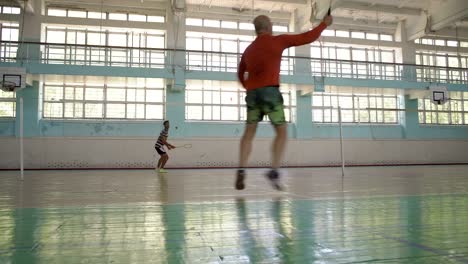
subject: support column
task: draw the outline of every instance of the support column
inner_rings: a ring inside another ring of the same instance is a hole
[[[31,3],[34,9],[34,12],[27,12],[23,14],[26,10],[22,9],[20,17],[20,34],[23,33],[23,37],[21,40],[21,34],[19,41],[32,42],[41,42],[41,29],[42,25],[41,17],[44,11],[43,10],[44,5],[43,0],[36,0]],[[38,63],[41,57],[40,48],[40,45],[27,44],[23,44],[18,47],[17,58],[22,63],[26,60],[29,62],[33,62]],[[24,14],[24,22],[22,20]]]
[[[419,127],[419,115],[417,111],[418,107],[418,99],[411,99],[410,96],[406,95],[405,98],[405,115],[403,120],[404,134],[404,138],[412,138],[414,134],[415,135],[417,136],[417,132]]]
[[[33,81],[33,85],[21,90],[16,93],[16,126],[15,133],[16,137],[20,137],[20,125],[19,121],[20,111],[20,98],[23,97],[24,110],[24,126],[23,124],[24,132],[24,137],[32,137],[40,135],[39,122],[40,118],[39,107],[39,81]]]
[[[312,111],[311,98],[312,100],[311,94],[301,95],[301,91],[297,91],[297,107],[296,134],[298,139],[303,139],[312,138],[312,131],[313,127],[312,122]]]
[[[407,30],[405,24],[408,22],[406,21],[399,22],[395,36],[397,41],[401,41],[401,46],[402,48],[400,56],[401,56],[401,61],[406,64],[416,64],[416,50],[414,42],[410,41],[407,37]],[[404,65],[402,75],[404,81],[416,81],[416,67],[414,66]]]
[[[174,77],[172,80],[167,80],[166,91],[166,119],[171,120],[171,136],[176,137],[183,137],[187,135],[185,123],[185,87],[186,83],[185,78],[185,52],[172,51],[167,54],[166,61],[166,68],[171,71]],[[173,1],[173,7],[167,10],[167,49],[178,49],[185,50],[186,33],[185,20],[186,16],[185,9],[185,1]]]
[[[296,97],[297,106],[296,131],[296,135],[298,139],[309,138],[311,137],[312,124],[311,103],[311,93],[313,92],[315,85],[314,83],[304,83],[306,84],[296,85],[297,90]],[[295,47],[295,55],[307,59],[296,59],[295,63],[294,74],[296,76],[305,76],[304,80],[310,80],[311,66],[310,62],[311,52],[310,45],[306,45]],[[299,10],[295,10],[292,20],[291,27],[296,33],[299,33],[305,23],[304,16]]]
[[[294,74],[297,75],[305,75],[310,76],[311,71],[311,67],[310,62],[311,52],[310,45],[306,44],[301,46],[295,47],[295,55],[300,57],[304,57],[308,59],[296,59],[295,63]],[[304,16],[305,15],[301,15],[302,10],[295,10],[290,24],[290,28],[296,33],[301,33],[301,29],[305,23]]]
[[[397,27],[397,30],[395,36],[397,41],[401,41],[401,61],[406,64],[416,64],[416,47],[413,41],[408,39],[407,25],[408,21],[400,21]],[[414,111],[418,108],[418,103],[417,99],[412,99],[407,94],[404,99],[404,106],[407,111],[406,111],[400,116],[402,121],[401,123],[402,127],[402,138],[407,138],[411,133],[411,132],[416,130],[419,123],[418,120],[418,113]],[[416,67],[409,65],[403,65],[402,80],[409,81],[417,81],[417,76]],[[408,109],[412,109],[412,111],[408,111]]]

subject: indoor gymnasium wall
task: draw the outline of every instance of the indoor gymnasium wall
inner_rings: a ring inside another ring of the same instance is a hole
[[[241,122],[185,121],[185,93],[183,88],[189,80],[206,80],[237,81],[236,73],[194,69],[183,71],[181,65],[187,65],[186,52],[167,51],[164,67],[125,67],[37,63],[42,51],[40,45],[31,45],[29,49],[29,59],[21,65],[37,78],[32,87],[17,92],[16,106],[22,96],[24,101],[25,168],[151,168],[157,156],[153,147],[157,136],[162,127],[162,120],[74,120],[43,118],[43,96],[39,81],[47,80],[47,76],[72,76],[160,78],[166,79],[164,118],[171,120],[170,142],[176,144],[193,144],[191,149],[178,148],[170,152],[169,167],[233,167],[237,165],[239,140],[245,127]],[[381,125],[347,124],[343,126],[344,150],[346,163],[359,165],[468,163],[468,125],[422,125],[418,123],[417,100],[404,99],[404,108],[413,110],[402,113],[403,118],[397,124]],[[404,66],[401,80],[328,77],[324,78],[311,75],[311,47],[307,45],[295,49],[295,55],[308,59],[296,58],[294,72],[280,77],[283,82],[302,89],[297,94],[297,120],[288,125],[289,141],[284,164],[288,166],[328,166],[340,164],[339,129],[338,124],[317,124],[312,122],[311,92],[323,90],[325,86],[337,86],[399,89],[407,95],[414,91],[426,91],[431,83],[414,80],[417,68]],[[24,33],[26,41],[57,41],[45,38],[44,25],[79,25],[96,29],[96,27],[154,29],[165,31],[166,49],[186,48],[186,31],[202,31],[225,34],[240,34],[238,29],[229,29],[186,26],[168,9],[165,23],[148,23],[57,17],[44,15],[28,17]],[[19,125],[18,121],[19,111],[17,107],[16,118],[0,119],[0,169],[19,168]],[[250,166],[268,166],[270,157],[270,146],[274,133],[270,126],[261,124],[258,130]],[[334,43],[376,45],[406,51],[402,62],[415,64],[415,44],[396,41],[369,41],[357,39],[327,36],[326,39]],[[467,85],[463,83],[443,84],[451,91],[468,91]],[[43,1],[34,1],[38,11],[47,7]],[[16,63],[1,62],[2,66],[17,66]],[[224,19],[229,14],[217,14],[217,19]],[[301,22],[288,19],[293,25]],[[10,19],[21,20],[19,15]],[[459,47],[462,53],[466,51],[464,47]],[[245,31],[243,35],[254,33]]]
[[[153,146],[157,136],[162,128],[162,121],[98,120],[54,120],[41,118],[39,84],[35,82],[34,87],[17,92],[17,100],[22,95],[25,103],[25,168],[53,169],[61,168],[153,168],[157,156]],[[418,123],[418,112],[408,111],[398,124],[347,124],[343,125],[344,148],[346,164],[364,165],[464,163],[468,163],[468,126],[458,126],[422,125]],[[239,140],[243,132],[244,124],[240,122],[185,121],[184,92],[175,93],[167,92],[168,105],[166,118],[171,119],[170,142],[177,145],[192,144],[190,149],[179,148],[170,152],[169,167],[233,167],[237,166]],[[310,101],[310,95],[298,96],[297,118],[295,122],[288,124],[289,140],[284,166],[332,166],[341,164],[339,144],[340,132],[338,124],[320,124],[312,122]],[[0,169],[13,169],[19,167],[19,124],[13,119],[0,121]],[[274,132],[270,125],[266,123],[259,126],[250,166],[268,166],[270,158],[270,146]],[[405,96],[405,107],[417,109],[417,101]]]
[[[25,138],[25,167],[42,169],[85,168],[153,168],[158,157],[153,147],[154,143],[154,138],[115,138],[109,137],[79,138],[51,137],[47,138]],[[414,164],[468,163],[468,156],[465,151],[468,147],[468,140],[407,140],[385,139],[376,140],[364,139],[345,139],[344,144],[344,154],[347,165],[381,165]],[[169,152],[170,158],[168,167],[178,168],[199,167],[237,167],[239,138],[193,138],[191,139],[173,139],[171,143],[177,145],[192,144],[192,148],[178,148]],[[305,140],[291,139],[287,146],[287,151],[284,157],[284,166],[337,166],[341,165],[340,154],[340,143],[338,139],[323,139]],[[1,147],[0,154],[2,158],[0,164],[0,169],[15,169],[19,167],[19,143],[16,138],[8,137],[1,137],[0,142]],[[249,166],[257,167],[269,167],[271,138],[259,138],[255,142]]]

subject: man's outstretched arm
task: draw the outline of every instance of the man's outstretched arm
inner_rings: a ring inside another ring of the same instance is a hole
[[[281,35],[277,38],[281,38],[286,48],[294,46],[299,46],[311,43],[312,42],[319,38],[323,30],[327,27],[331,25],[333,20],[331,16],[326,16],[323,20],[318,26],[311,30],[300,34],[286,35]]]

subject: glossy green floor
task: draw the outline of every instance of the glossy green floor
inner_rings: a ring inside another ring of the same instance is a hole
[[[16,172],[0,172],[0,263],[370,263],[468,263],[468,166],[452,166],[446,167],[368,168],[348,169],[347,177],[342,181],[337,169],[287,169],[283,180],[288,189],[283,193],[274,192],[263,178],[263,170],[250,170],[246,191],[238,192],[232,190],[232,170],[208,170],[172,171],[162,178],[151,171],[129,171],[29,172],[24,182],[16,181]]]

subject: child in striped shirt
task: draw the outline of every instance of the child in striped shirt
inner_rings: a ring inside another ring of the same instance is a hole
[[[167,142],[168,134],[170,126],[169,120],[165,120],[163,124],[165,128],[161,131],[159,136],[155,145],[155,148],[158,153],[161,157],[158,162],[158,164],[156,170],[160,173],[166,173],[167,171],[163,169],[165,165],[169,158],[164,148],[165,145],[170,150],[175,148],[176,147],[172,145]]]

